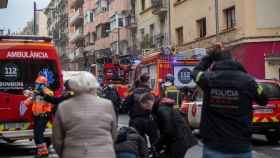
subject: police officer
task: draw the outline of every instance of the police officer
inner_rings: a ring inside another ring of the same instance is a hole
[[[252,105],[253,101],[261,105],[266,105],[267,99],[264,94],[262,87],[256,83],[255,79],[250,76],[246,71],[243,66],[232,58],[230,52],[226,50],[222,50],[218,44],[215,49],[209,52],[194,69],[192,76],[200,88],[203,90],[204,94],[200,128],[200,132],[204,144],[203,155],[204,158],[231,157],[248,158],[252,158],[251,137],[251,132],[250,128],[252,116]],[[211,67],[211,72],[207,70]]]
[[[35,90],[33,91],[33,95],[24,101],[24,103],[27,106],[31,105],[33,114],[34,130],[34,138],[37,149],[37,157],[47,156],[48,154],[48,148],[46,143],[44,139],[44,132],[47,124],[49,120],[50,114],[52,111],[52,105],[44,100],[42,94],[52,96],[54,95],[52,91],[47,87],[48,85],[48,81],[46,77],[42,76],[38,76],[36,79],[35,84]]]

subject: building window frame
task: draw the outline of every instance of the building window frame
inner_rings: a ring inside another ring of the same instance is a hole
[[[203,18],[196,20],[197,28],[198,36],[199,38],[203,38],[206,37],[207,33],[207,21],[206,17],[203,17]]]
[[[146,7],[146,0],[141,0],[141,7],[142,11],[145,11]]]
[[[232,6],[223,10],[225,22],[226,30],[228,30],[233,29],[236,25],[236,13],[235,6]]]
[[[182,25],[181,27],[177,27],[175,31],[176,31],[177,43],[177,45],[183,45],[184,41],[184,34],[183,30],[184,32],[183,27]]]

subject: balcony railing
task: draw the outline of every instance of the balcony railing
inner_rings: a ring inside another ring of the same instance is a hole
[[[73,24],[77,25],[82,23],[83,21],[83,13],[82,9],[78,9],[75,13],[70,19],[70,24],[75,25]]]
[[[128,18],[128,26],[131,28],[136,28],[137,27],[136,16],[134,15],[130,15]]]
[[[80,28],[78,29],[73,33],[70,34],[70,41],[73,42],[80,40],[84,38],[83,34],[83,30],[84,29]]]
[[[168,11],[168,7],[169,3],[168,5],[169,1],[168,3],[169,0],[152,0],[152,2],[153,14],[158,15],[165,15]]]

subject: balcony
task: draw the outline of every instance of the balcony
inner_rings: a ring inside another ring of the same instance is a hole
[[[170,0],[152,0],[152,4],[153,14],[157,15],[162,16],[166,15],[168,11],[168,1]]]
[[[137,27],[136,16],[134,15],[130,15],[128,21],[128,27],[131,29],[136,29]]]
[[[80,47],[81,48],[77,48],[74,52],[74,54],[75,58],[79,58],[83,57],[84,48]]]
[[[98,50],[107,49],[105,48],[110,49],[111,47],[111,39],[109,35],[108,37],[97,39],[95,42],[95,50]]]
[[[75,42],[83,39],[84,38],[83,34],[83,30],[84,29],[81,28],[77,29],[74,33],[70,33],[70,42]]]
[[[70,24],[73,25],[77,25],[82,24],[83,20],[83,13],[82,9],[78,9],[70,19]]]
[[[85,0],[71,0],[70,3],[70,7],[73,8],[79,8],[83,5],[84,1]]]
[[[129,39],[129,30],[123,27],[121,27],[121,29],[120,27],[118,31],[118,28],[116,28],[112,31],[110,35],[111,39],[111,43],[113,43],[119,41],[128,41]],[[119,33],[119,38],[118,36]]]

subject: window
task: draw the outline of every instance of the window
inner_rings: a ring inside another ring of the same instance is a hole
[[[119,18],[118,21],[118,25],[119,27],[123,27],[124,26],[123,19],[124,18]]]
[[[233,28],[234,28],[234,27],[236,23],[235,11],[235,7],[231,7],[229,8],[224,10],[225,19],[226,23],[226,28],[227,30]]]
[[[198,34],[200,38],[207,36],[206,35],[206,18],[201,18],[203,19],[197,20],[197,22]]]
[[[145,4],[146,6],[146,0],[141,0],[142,11],[144,11],[146,7]]]
[[[150,27],[150,35],[153,36],[154,34],[154,24],[151,24]]]
[[[94,20],[94,12],[92,11],[90,11],[90,22],[93,22]]]
[[[150,27],[150,40],[152,45],[155,43],[154,38],[154,24],[151,24]]]
[[[143,27],[141,30],[140,28],[141,41],[144,41],[145,31]]]
[[[101,37],[108,37],[109,36],[110,28],[110,23],[105,23],[107,24],[103,24],[102,27],[102,33]]]
[[[176,29],[177,40],[177,44],[180,45],[182,45],[184,43],[183,36],[183,27],[180,27]]]

